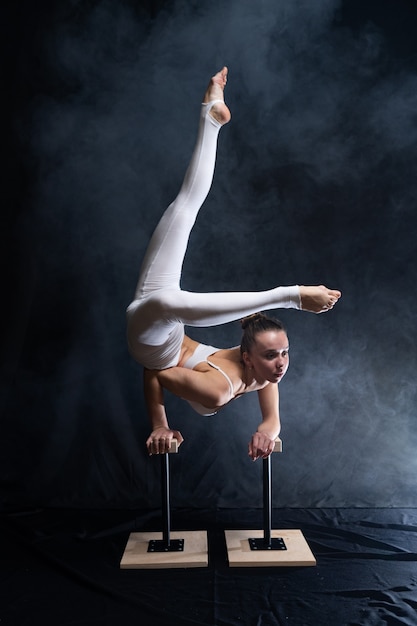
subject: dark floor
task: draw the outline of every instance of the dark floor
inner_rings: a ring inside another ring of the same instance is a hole
[[[262,510],[229,510],[213,511],[191,510],[172,511],[172,529],[207,529],[209,540],[209,567],[204,569],[120,570],[119,565],[130,532],[136,530],[160,530],[160,520],[158,511],[43,510],[3,515],[1,519],[1,535],[0,626],[169,626],[173,624],[215,626],[350,626],[417,625],[417,509],[309,509],[273,510],[272,528],[298,528],[302,530],[317,560],[316,567],[266,568],[229,568],[223,531],[227,529],[262,528]]]

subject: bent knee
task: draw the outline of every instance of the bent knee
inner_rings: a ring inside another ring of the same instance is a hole
[[[127,310],[127,318],[128,322],[139,318],[146,321],[151,321],[168,319],[175,316],[175,313],[178,308],[178,304],[180,300],[181,290],[160,290],[153,293],[145,298],[133,301],[129,306]]]
[[[149,304],[156,316],[163,319],[175,318],[181,301],[181,290],[177,289],[163,290],[153,293],[149,300]]]

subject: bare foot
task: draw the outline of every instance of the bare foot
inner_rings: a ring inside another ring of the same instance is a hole
[[[210,115],[221,124],[225,124],[230,121],[231,117],[230,111],[224,102],[224,89],[226,85],[227,81],[228,68],[224,66],[222,70],[212,77],[206,91],[203,101],[203,103],[208,103],[214,100],[222,100],[223,102],[218,102],[210,109]]]
[[[320,313],[325,312],[333,308],[341,296],[341,291],[329,289],[323,285],[319,286],[300,286],[301,308],[303,310],[315,313]]]

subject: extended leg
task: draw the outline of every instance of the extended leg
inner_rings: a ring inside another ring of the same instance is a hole
[[[230,114],[223,100],[223,90],[226,83],[227,69],[225,68],[211,79],[202,106],[196,145],[180,191],[177,197],[164,213],[152,237],[143,264],[135,296],[136,300],[145,297],[153,291],[170,288],[179,288],[182,267],[190,233],[200,209],[210,189],[214,172],[218,134],[222,124],[230,119]]]
[[[177,289],[167,290],[160,296],[160,304],[164,319],[174,321],[179,321],[185,325],[196,327],[206,327],[219,325],[233,321],[259,311],[283,308],[290,308],[301,309],[317,313],[323,312],[332,308],[342,294],[337,290],[329,289],[323,286],[296,286],[277,287],[269,290],[246,292],[223,292],[201,293],[190,292]]]

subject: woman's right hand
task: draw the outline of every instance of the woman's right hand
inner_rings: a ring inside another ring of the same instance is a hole
[[[169,452],[171,445],[172,439],[176,439],[179,447],[183,441],[183,437],[179,431],[170,429],[165,427],[159,427],[153,430],[146,442],[147,450],[148,448],[149,455],[158,454],[163,454]]]

